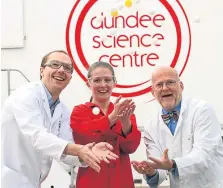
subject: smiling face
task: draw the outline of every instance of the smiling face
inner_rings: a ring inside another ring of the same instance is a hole
[[[152,77],[152,94],[165,110],[170,111],[172,110],[178,105],[182,98],[182,92],[184,88],[183,84],[179,79],[179,77],[177,73],[174,68],[168,67],[159,67],[153,72]]]
[[[92,92],[92,98],[93,98],[92,102],[98,104],[96,103],[106,102],[110,101],[110,97],[112,93],[112,91],[115,86],[114,77],[112,74],[111,70],[105,67],[96,67],[91,73],[89,80],[87,84],[89,88]]]
[[[49,91],[54,98],[55,94],[57,98],[58,97],[62,90],[67,86],[70,81],[72,77],[72,74],[68,72],[65,72],[63,67],[62,65],[59,69],[51,68],[53,67],[46,65],[48,66],[43,66],[40,68],[40,72],[42,79],[42,81]],[[72,65],[72,62],[68,55],[64,53],[60,52],[54,52],[48,56],[45,64],[49,64],[52,60],[56,60],[60,62],[62,62],[66,64]]]

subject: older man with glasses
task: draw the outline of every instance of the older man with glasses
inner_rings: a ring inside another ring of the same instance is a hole
[[[106,163],[108,160],[114,160],[118,157],[112,152],[113,148],[110,144],[102,142],[97,144],[93,143],[85,145],[73,144],[72,132],[70,128],[70,113],[66,106],[61,102],[59,96],[72,78],[73,67],[71,59],[65,51],[58,50],[49,53],[43,57],[40,69],[40,74],[41,80],[38,82],[29,83],[19,88],[7,98],[2,109],[1,125],[2,131],[2,152],[3,162],[2,175],[3,187],[8,188],[16,188],[20,187],[27,188],[37,188],[46,177],[48,175],[53,159],[60,161],[72,166],[89,166],[99,173],[100,169],[99,163],[103,158]]]
[[[144,175],[145,179],[151,188],[155,188],[165,180],[167,175],[169,175],[171,188],[223,188],[223,146],[221,136],[221,128],[214,111],[206,102],[193,99],[186,98],[182,93],[184,86],[177,72],[173,68],[163,66],[156,69],[152,75],[152,93],[162,107],[161,111],[155,112],[155,116],[151,116],[149,123],[145,128],[145,132],[144,136],[148,160],[149,161],[132,161],[132,165],[136,171]]]

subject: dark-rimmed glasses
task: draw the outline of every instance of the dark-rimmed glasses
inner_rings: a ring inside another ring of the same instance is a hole
[[[54,69],[59,69],[62,65],[64,70],[64,71],[68,73],[71,73],[72,75],[73,71],[73,66],[70,64],[61,62],[61,61],[56,60],[52,60],[52,61],[45,63],[44,66],[48,66]]]

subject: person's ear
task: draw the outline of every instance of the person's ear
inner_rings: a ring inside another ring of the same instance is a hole
[[[155,98],[154,94],[154,90],[152,85],[151,88],[152,86],[151,91],[152,94]]]
[[[40,67],[40,74],[42,78],[44,75],[43,73],[44,67]]]
[[[182,81],[180,81],[180,86],[182,92],[184,89],[184,85]]]

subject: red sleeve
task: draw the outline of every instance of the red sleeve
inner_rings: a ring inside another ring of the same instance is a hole
[[[123,135],[121,123],[120,121],[118,122],[117,123],[115,127],[116,127],[115,129],[120,138],[120,147],[122,151],[122,152],[130,154],[135,152],[138,147],[140,143],[141,137],[141,133],[138,129],[137,127],[136,118],[134,114],[130,117],[130,120],[132,125],[132,129],[130,133],[126,136]]]
[[[102,133],[110,130],[109,119],[108,121],[108,116],[101,116],[100,113],[98,118],[93,118],[92,120],[92,111],[91,107],[84,105],[78,105],[80,106],[75,106],[73,110],[71,115],[71,119],[70,124],[71,122],[71,128],[75,134],[82,135],[88,135],[93,133],[97,133],[101,132]]]

